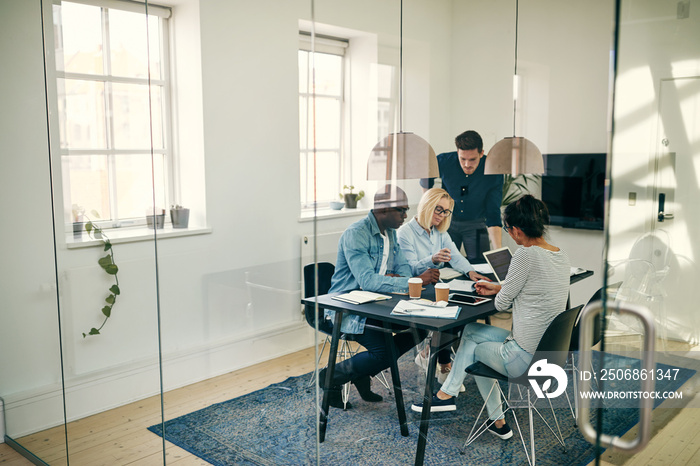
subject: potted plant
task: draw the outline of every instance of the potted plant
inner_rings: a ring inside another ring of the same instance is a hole
[[[73,203],[72,208],[73,232],[74,240],[79,240],[82,238],[82,234],[84,227],[84,216],[85,210],[83,207]]]
[[[158,208],[155,209],[155,214],[153,214],[153,208],[148,208],[146,219],[147,223],[147,227],[151,229],[155,229],[156,228],[160,229],[164,228],[165,210],[166,209]]]
[[[355,188],[353,185],[344,185],[343,190],[349,192],[344,192],[341,196],[344,200],[346,208],[353,208],[353,209],[357,207],[357,202],[363,198],[365,194],[363,190],[361,190],[357,193],[352,193]]]
[[[188,227],[190,208],[185,208],[180,205],[172,205],[170,209],[170,216],[173,228],[186,228]]]
[[[504,177],[502,202],[501,206],[504,207],[520,198],[522,196],[531,192],[529,183],[536,185],[540,183],[541,179],[541,175],[528,175],[522,174],[515,176],[509,174],[505,174]]]

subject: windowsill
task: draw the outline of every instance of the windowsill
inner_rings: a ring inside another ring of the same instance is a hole
[[[111,243],[115,244],[146,241],[151,241],[155,239],[161,239],[209,234],[213,231],[210,227],[194,227],[174,229],[170,226],[155,230],[144,226],[145,227],[126,228],[110,229],[105,232]],[[82,240],[75,240],[71,232],[66,235],[66,245],[68,249],[72,249],[96,246],[102,244],[102,240],[91,239],[86,232],[83,232]]]
[[[360,208],[350,209],[344,208],[341,210],[335,210],[328,208],[318,209],[314,212],[314,210],[303,210],[300,215],[299,222],[310,222],[315,219],[320,220],[359,216],[366,216],[371,209],[369,208]]]

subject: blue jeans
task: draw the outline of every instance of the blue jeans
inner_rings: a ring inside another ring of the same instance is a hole
[[[340,385],[368,376],[374,376],[390,366],[392,362],[390,349],[387,345],[385,332],[366,327],[363,333],[353,335],[355,341],[367,350],[359,352],[350,358],[336,363],[332,385]],[[428,333],[424,330],[418,330],[414,332],[397,333],[391,337],[398,358],[423,340]],[[377,327],[382,327],[382,322],[368,318],[365,324]],[[400,325],[393,325],[392,328],[397,331],[408,328]]]
[[[453,396],[457,396],[466,375],[465,369],[475,362],[482,362],[497,371],[510,377],[520,376],[527,368],[533,356],[524,350],[513,340],[505,341],[511,332],[504,329],[479,323],[469,323],[464,327],[459,348],[454,359],[451,371],[441,389],[445,393]],[[500,393],[495,387],[489,398],[489,393],[497,380],[475,376],[475,381],[486,404],[490,419],[494,420],[503,418]]]

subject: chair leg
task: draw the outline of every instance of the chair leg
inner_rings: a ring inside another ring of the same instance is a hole
[[[326,345],[330,343],[330,336],[326,335],[320,352],[316,366],[320,367],[321,362],[323,353],[325,351]],[[316,380],[316,371],[314,370],[311,375],[310,379],[307,385],[307,388],[313,386]]]
[[[527,397],[529,417],[530,437],[531,456],[532,460],[531,465],[533,466],[536,464],[535,453],[534,426],[534,420],[532,415],[532,411],[533,407],[530,398],[530,391],[528,388],[527,393]]]
[[[573,396],[574,402],[573,407],[567,391],[565,394],[575,425],[578,413],[578,401],[577,378],[577,369],[575,365],[574,354],[572,351],[570,354],[570,361],[572,378]]]
[[[341,393],[341,397],[343,402],[343,409],[345,410],[347,409],[347,405],[349,398],[350,386],[350,382],[346,382],[342,387]],[[353,353],[348,341],[344,339],[342,341],[342,355],[341,360],[345,360],[352,356]]]
[[[521,440],[528,463],[528,464],[532,466],[533,464],[528,453],[528,450],[523,437],[514,409],[512,409],[511,412],[512,415]]]
[[[564,442],[563,436],[561,432],[560,427],[558,423],[558,419],[554,411],[551,400],[548,396],[547,399],[557,428],[558,434],[558,438],[555,434],[555,436],[564,448],[566,451],[566,446]]]
[[[575,365],[574,353],[572,351],[571,356],[572,371],[573,379],[573,387],[574,409],[574,420],[576,426],[579,414],[579,407],[580,401],[579,403],[578,380],[578,370]]]
[[[477,429],[477,424],[478,424],[482,414],[486,408],[487,402],[493,394],[495,388],[498,384],[496,381],[492,386],[486,399],[484,403],[475,420],[475,422],[463,446],[463,449],[470,445],[477,438],[488,429],[490,419],[488,415],[487,418]],[[500,387],[497,388],[500,390]]]
[[[388,382],[384,373],[385,372],[381,372],[374,376],[386,389],[390,390],[390,386]]]

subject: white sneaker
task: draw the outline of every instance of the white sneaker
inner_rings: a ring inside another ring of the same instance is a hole
[[[417,365],[425,372],[427,372],[428,368],[429,361],[429,357],[423,354],[423,351],[419,351],[414,360]]]

